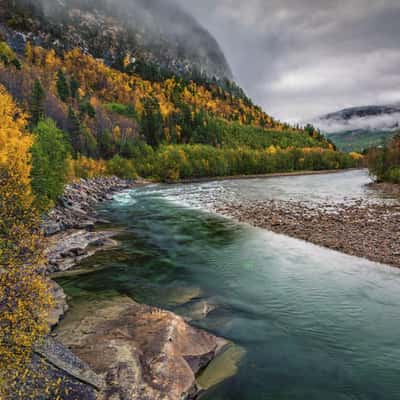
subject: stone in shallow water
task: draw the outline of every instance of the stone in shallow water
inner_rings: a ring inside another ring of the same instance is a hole
[[[176,307],[174,310],[177,314],[181,316],[187,321],[198,321],[203,319],[207,317],[209,313],[210,313],[218,307],[212,300],[206,299],[196,299],[180,306]]]
[[[176,306],[188,303],[189,302],[196,298],[199,298],[202,294],[201,288],[195,287],[190,288],[184,287],[172,287],[170,288],[160,288],[160,292],[162,292],[163,299],[164,303],[165,303],[171,306]]]
[[[93,266],[91,267],[73,268],[69,270],[58,272],[51,274],[51,278],[54,279],[61,279],[75,277],[83,275],[87,275],[89,274],[98,272],[108,268],[108,266]]]
[[[225,350],[214,359],[197,379],[197,383],[199,387],[205,391],[229,378],[237,374],[239,363],[245,354],[245,350],[239,346],[232,344],[230,344]]]
[[[224,339],[218,338],[206,332],[190,326],[180,317],[170,312],[139,304],[126,297],[118,297],[107,300],[89,302],[85,305],[79,304],[79,315],[64,320],[57,331],[59,340],[90,366],[105,382],[105,388],[98,398],[106,400],[179,400],[191,398],[198,392],[195,375],[210,362],[227,343]]]

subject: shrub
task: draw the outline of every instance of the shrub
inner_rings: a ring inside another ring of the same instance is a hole
[[[106,174],[106,165],[105,161],[101,160],[96,160],[83,156],[79,155],[76,159],[69,157],[67,160],[67,181],[75,181],[73,180],[84,178],[84,179],[93,178],[97,176],[101,176]]]
[[[119,177],[123,179],[137,179],[137,174],[132,161],[115,155],[112,159],[107,162],[106,167],[106,173],[109,175],[114,175]]]

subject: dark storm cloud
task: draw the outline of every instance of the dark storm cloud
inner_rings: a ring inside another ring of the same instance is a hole
[[[400,0],[394,0],[187,0],[177,0],[214,34],[227,56],[237,80],[257,102],[273,115],[286,120],[308,120],[314,116],[346,107],[371,104],[391,103],[400,101],[400,41]]]

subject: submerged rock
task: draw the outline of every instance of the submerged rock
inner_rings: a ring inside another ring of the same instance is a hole
[[[197,379],[198,387],[204,390],[207,390],[229,378],[235,376],[238,370],[238,366],[245,354],[245,349],[231,343],[222,353],[215,358]]]
[[[162,294],[163,302],[171,306],[177,306],[185,304],[193,300],[194,299],[199,298],[202,294],[202,290],[198,287],[166,287],[158,289]]]
[[[207,317],[209,313],[210,313],[218,307],[211,300],[203,299],[195,299],[178,307],[174,310],[177,314],[181,316],[187,321],[196,321],[201,320]]]
[[[71,317],[62,322],[57,331],[59,340],[92,368],[105,381],[105,387],[98,397],[104,400],[178,400],[194,398],[199,390],[196,380],[196,374],[213,360],[218,353],[227,345],[227,341],[190,326],[180,317],[170,312],[139,304],[126,297],[118,297],[113,299],[91,302],[81,306],[71,314]]]

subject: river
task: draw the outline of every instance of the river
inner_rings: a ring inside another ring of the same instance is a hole
[[[181,185],[154,185],[121,194],[101,209],[102,216],[113,221],[113,226],[123,228],[119,238],[122,248],[97,255],[85,261],[81,267],[90,266],[94,270],[84,275],[61,279],[61,284],[76,303],[92,297],[125,294],[138,301],[182,312],[182,302],[193,297],[204,299],[215,308],[206,318],[193,322],[198,326],[229,339],[244,348],[246,352],[234,377],[211,389],[203,396],[202,400],[398,400],[400,396],[400,270],[318,247],[311,244],[222,218],[207,210],[215,200],[235,198],[349,202],[362,198],[372,201],[384,201],[363,185],[370,180],[364,171],[353,171],[336,174],[228,181]]]

